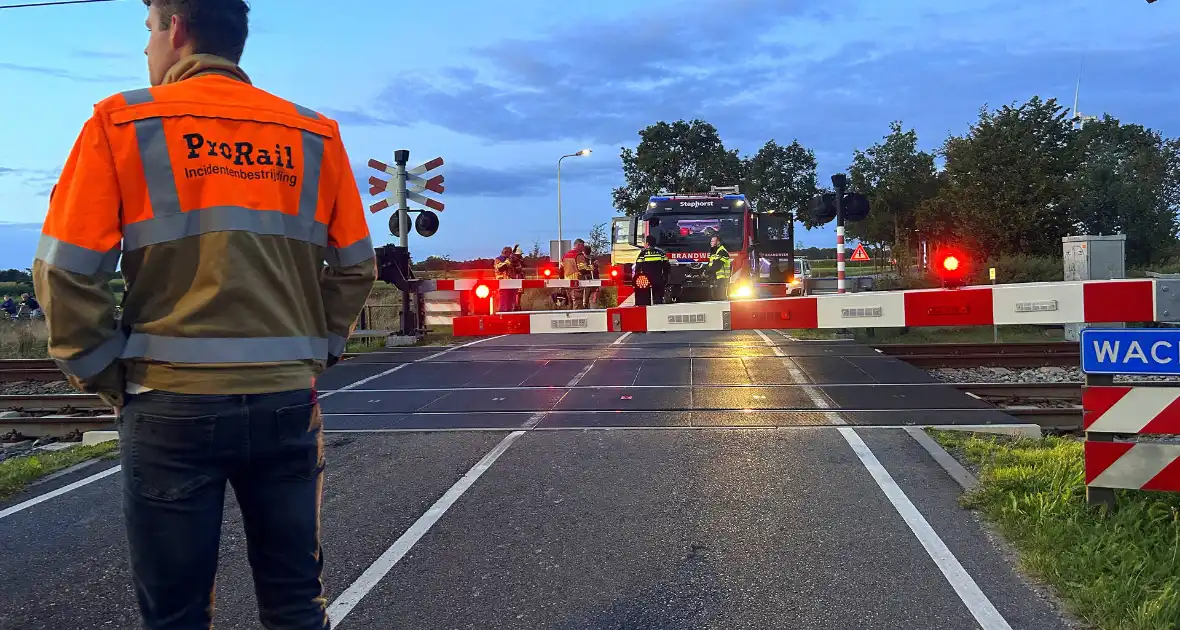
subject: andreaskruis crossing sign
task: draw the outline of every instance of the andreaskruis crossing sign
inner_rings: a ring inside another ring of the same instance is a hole
[[[375,213],[395,205],[401,208],[404,203],[411,201],[437,211],[443,211],[446,205],[421,193],[427,192],[444,193],[444,175],[437,175],[428,179],[420,176],[445,164],[442,157],[437,157],[413,168],[405,169],[406,187],[399,190],[389,187],[390,181],[374,177],[369,178],[369,193],[373,196],[389,192],[392,198],[383,199],[370,206],[370,211]],[[368,166],[377,170],[397,177],[398,171],[396,166],[391,166],[378,160],[369,159]]]

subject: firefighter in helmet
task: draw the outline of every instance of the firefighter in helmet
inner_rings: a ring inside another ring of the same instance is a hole
[[[636,259],[633,282],[636,289],[636,306],[644,306],[664,303],[664,294],[671,272],[671,265],[665,252],[655,245],[655,239],[654,235],[648,235],[645,240],[645,247],[641,249]]]
[[[504,247],[500,256],[494,259],[493,265],[496,279],[500,281],[513,279],[513,250],[509,247]],[[518,290],[509,288],[499,288],[498,312],[506,312],[516,310],[517,296]]]
[[[709,263],[706,272],[712,279],[713,299],[720,301],[728,300],[728,293],[731,261],[729,253],[721,241],[718,235],[714,234],[710,241],[710,248]]]

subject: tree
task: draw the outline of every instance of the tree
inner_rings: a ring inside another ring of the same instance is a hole
[[[605,222],[594,225],[589,232],[587,244],[595,255],[600,255],[604,253],[609,253],[611,244],[607,232],[607,225]]]
[[[813,152],[805,148],[796,140],[785,146],[777,144],[772,138],[747,163],[746,171],[747,177],[745,192],[755,208],[762,212],[781,211],[789,214],[792,221],[801,220],[808,228],[815,227],[808,212],[803,211],[817,192],[816,158]]]
[[[1004,254],[1061,255],[1061,238],[1069,231],[1071,222],[1068,207],[1072,198],[1070,176],[1075,162],[1073,132],[1065,111],[1054,99],[1042,100],[1036,96],[1018,107],[1006,105],[992,113],[983,107],[978,120],[964,137],[949,137],[942,150],[946,163],[946,183],[935,198],[922,206],[918,218],[918,228],[928,235],[943,239],[952,238],[972,247],[980,257]]]
[[[918,137],[913,129],[904,132],[900,120],[890,123],[890,132],[884,139],[864,151],[856,150],[849,171],[850,189],[863,195],[869,200],[871,210],[867,220],[848,223],[847,230],[850,237],[872,245],[890,245],[893,251],[903,258],[910,252],[910,237],[916,228],[919,206],[937,192],[938,184],[933,153],[917,150]]]
[[[1122,233],[1126,235],[1126,255],[1128,265],[1141,266],[1158,261],[1176,252],[1178,230],[1175,201],[1175,164],[1177,160],[1174,143],[1168,143],[1156,132],[1134,124],[1125,125],[1108,115],[1101,120],[1088,123],[1076,134],[1078,165],[1073,176],[1072,218],[1077,233],[1103,235]]]
[[[744,165],[736,150],[726,150],[714,125],[695,119],[688,122],[681,120],[671,123],[660,121],[640,131],[640,142],[635,151],[625,147],[620,152],[626,185],[613,190],[614,206],[627,215],[638,215],[644,211],[649,197],[665,190],[683,193],[708,191],[711,186],[726,186],[739,184],[743,181]]]

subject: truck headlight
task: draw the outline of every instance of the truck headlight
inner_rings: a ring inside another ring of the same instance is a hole
[[[748,283],[739,285],[731,291],[731,297],[740,299],[745,298],[749,298],[753,296],[753,289]]]

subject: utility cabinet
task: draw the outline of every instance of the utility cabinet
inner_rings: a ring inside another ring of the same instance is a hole
[[[1063,249],[1064,281],[1073,281],[1121,279],[1126,278],[1126,234],[1103,236],[1086,235],[1063,237]],[[1081,330],[1087,325],[1081,324],[1066,324],[1065,329],[1065,340],[1070,341],[1080,341]],[[1122,327],[1122,323],[1103,324],[1104,327]]]

